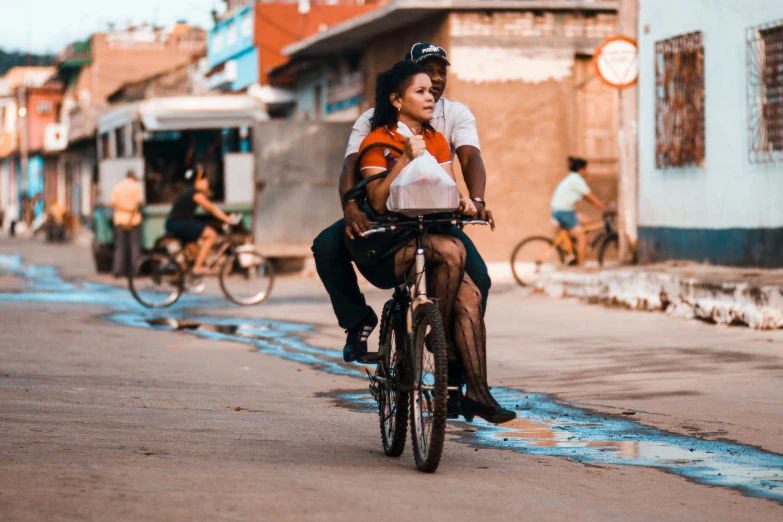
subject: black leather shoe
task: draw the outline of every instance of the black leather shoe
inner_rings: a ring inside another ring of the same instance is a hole
[[[514,411],[505,409],[495,402],[495,405],[489,406],[478,402],[464,396],[461,406],[463,415],[468,422],[472,422],[475,416],[479,416],[488,422],[495,424],[501,424],[512,420],[517,417]]]
[[[346,344],[343,351],[343,357],[345,362],[355,362],[367,353],[367,340],[378,323],[378,318],[372,308],[368,307],[368,314],[362,322],[347,331]]]

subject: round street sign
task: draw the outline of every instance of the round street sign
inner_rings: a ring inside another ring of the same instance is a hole
[[[596,73],[606,85],[617,88],[626,88],[635,84],[638,76],[637,45],[634,39],[624,36],[616,36],[608,39],[597,48],[593,59],[593,63]]]

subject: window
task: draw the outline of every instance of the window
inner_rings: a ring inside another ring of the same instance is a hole
[[[704,115],[704,51],[701,32],[695,32],[656,42],[656,168],[662,169],[695,166],[700,166],[704,159],[705,150]]]
[[[221,148],[224,153],[247,152],[252,152],[252,129],[247,127],[239,127],[241,128],[223,129],[221,132]]]
[[[211,129],[209,130],[198,130],[151,132],[142,143],[142,151],[145,162],[145,191],[147,204],[168,204],[173,202],[186,184],[184,173],[189,169],[194,169],[201,166],[208,177],[212,201],[223,202],[225,190],[223,166],[225,152],[232,152],[224,149],[221,130]]]
[[[109,159],[111,156],[111,150],[110,135],[107,133],[105,133],[100,135],[100,155],[101,159]]]
[[[783,161],[783,20],[747,29],[747,98],[748,120],[749,160],[753,163]]]
[[[234,45],[237,41],[238,37],[238,28],[236,22],[231,22],[226,29],[226,46]]]
[[[212,41],[212,52],[215,53],[221,52],[223,48],[223,30],[218,30],[213,34]]]
[[[131,156],[135,158],[138,154],[138,141],[140,129],[140,125],[138,122],[134,122],[131,127],[131,137],[130,142]]]
[[[125,157],[127,153],[127,149],[125,135],[125,128],[121,127],[114,130],[115,137],[116,151],[116,157],[120,158]]]
[[[240,24],[240,33],[242,38],[248,38],[252,37],[253,29],[253,20],[252,11],[245,14],[242,18]]]
[[[317,85],[314,90],[314,111],[313,120],[322,120],[322,106],[323,90],[321,85]]]
[[[52,112],[52,105],[51,101],[45,100],[46,101],[41,101],[37,103],[36,108],[36,112],[40,115],[44,115],[48,114]]]

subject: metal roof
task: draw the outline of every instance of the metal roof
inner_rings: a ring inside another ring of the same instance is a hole
[[[323,56],[336,53],[348,48],[358,47],[365,41],[373,36],[405,27],[425,19],[430,16],[445,11],[515,11],[538,10],[570,10],[615,12],[619,9],[619,1],[609,0],[397,0],[367,14],[356,17],[291,45],[283,49],[283,54],[292,57],[308,57]]]
[[[123,105],[102,116],[98,124],[98,132],[103,133],[124,125],[130,122],[141,120],[145,129],[150,131],[220,128],[229,128],[252,125],[256,122],[269,119],[264,104],[256,98],[246,95],[207,95],[203,96],[183,96],[163,98],[155,98]]]

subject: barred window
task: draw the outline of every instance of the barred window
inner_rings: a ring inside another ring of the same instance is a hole
[[[51,101],[46,100],[44,101],[39,101],[36,107],[36,112],[41,115],[45,115],[51,113],[52,109],[52,105]]]
[[[677,167],[700,166],[704,159],[705,150],[704,115],[704,51],[701,31],[687,34],[656,42],[656,167],[660,169]]]
[[[749,159],[753,163],[783,161],[783,20],[747,29],[747,69],[748,89],[747,93],[748,121]]]

